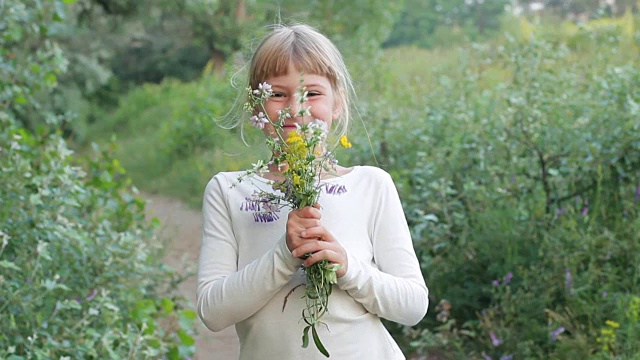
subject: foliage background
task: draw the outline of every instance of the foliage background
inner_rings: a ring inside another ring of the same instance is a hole
[[[1,54],[0,102],[1,153],[0,269],[0,358],[112,357],[183,358],[193,353],[192,310],[170,291],[180,279],[160,264],[162,246],[153,236],[153,225],[144,221],[144,204],[135,187],[176,197],[199,208],[203,185],[217,171],[241,169],[264,155],[260,135],[247,128],[222,128],[241,86],[232,87],[229,78],[242,79],[242,65],[266,24],[292,20],[310,23],[330,35],[343,52],[357,84],[359,117],[350,129],[354,148],[340,155],[342,164],[376,164],[391,173],[399,189],[432,299],[428,315],[418,326],[408,328],[386,323],[407,354],[445,359],[505,359],[632,358],[640,352],[639,236],[640,178],[640,35],[636,1],[543,0],[544,10],[531,10],[529,1],[470,1],[408,0],[391,4],[383,1],[283,1],[275,2],[216,0],[144,1],[11,1],[0,4]]]

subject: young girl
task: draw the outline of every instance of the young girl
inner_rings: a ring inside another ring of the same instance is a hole
[[[329,298],[328,312],[322,318],[324,325],[317,328],[322,343],[334,359],[404,359],[402,352],[381,322],[381,318],[411,326],[419,322],[427,312],[428,293],[414,249],[399,197],[391,177],[379,168],[367,166],[342,167],[336,165],[333,170],[320,175],[321,192],[317,206],[288,211],[284,209],[265,214],[251,197],[257,189],[273,192],[268,182],[282,178],[282,169],[272,165],[264,175],[250,174],[248,180],[238,181],[243,172],[223,172],[214,176],[206,187],[203,202],[203,234],[198,273],[197,312],[209,329],[216,332],[234,324],[240,340],[240,359],[325,359],[313,345],[303,349],[301,338],[305,324],[300,318],[306,303],[298,286],[306,281],[303,269],[323,259],[341,266],[337,273],[337,281]],[[332,42],[314,29],[305,25],[278,26],[263,39],[253,56],[249,70],[249,85],[253,90],[265,82],[271,85],[273,94],[265,103],[265,109],[271,119],[278,119],[278,111],[287,108],[293,115],[285,120],[283,129],[277,130],[267,122],[264,127],[265,136],[274,136],[275,131],[291,132],[304,122],[320,118],[334,133],[343,134],[348,124],[352,84],[340,53]],[[306,87],[311,116],[295,117],[300,105],[296,95],[300,84]]]

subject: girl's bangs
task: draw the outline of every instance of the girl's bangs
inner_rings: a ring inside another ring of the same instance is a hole
[[[250,86],[257,89],[258,84],[270,77],[276,77],[286,75],[289,70],[289,66],[292,62],[296,68],[305,74],[310,74],[324,76],[328,78],[334,87],[335,85],[336,74],[328,64],[328,61],[312,51],[304,51],[293,44],[286,44],[286,47],[270,46],[262,50],[254,60],[254,70]]]

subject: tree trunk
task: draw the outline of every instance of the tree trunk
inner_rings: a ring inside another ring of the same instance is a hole
[[[219,75],[223,75],[225,62],[226,61],[225,56],[222,52],[216,49],[211,49],[211,53],[208,68],[210,68],[212,72]]]
[[[237,4],[235,17],[238,24],[243,23],[246,19],[247,16],[246,11],[246,5],[245,0],[238,0]]]

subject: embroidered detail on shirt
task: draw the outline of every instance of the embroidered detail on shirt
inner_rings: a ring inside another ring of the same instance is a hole
[[[268,223],[278,221],[281,217],[279,213],[281,206],[272,202],[272,200],[266,197],[261,197],[257,193],[250,196],[245,197],[245,201],[240,204],[240,211],[245,212],[252,213],[255,223]],[[347,192],[347,187],[341,184],[337,184],[325,183],[326,184],[321,184],[319,188],[320,192],[329,195],[342,195]]]
[[[280,216],[278,213],[280,212],[280,208],[275,204],[274,204],[268,199],[259,197],[255,194],[250,197],[246,197],[244,201],[240,205],[240,211],[249,212],[253,213],[254,221],[260,223],[273,222],[279,220]]]
[[[278,214],[275,212],[254,212],[253,214],[255,222],[259,222],[263,223],[268,222],[272,222],[276,221],[280,218]]]
[[[341,195],[347,192],[347,189],[345,185],[337,184],[330,184],[326,183],[321,185],[320,190],[329,195]]]

